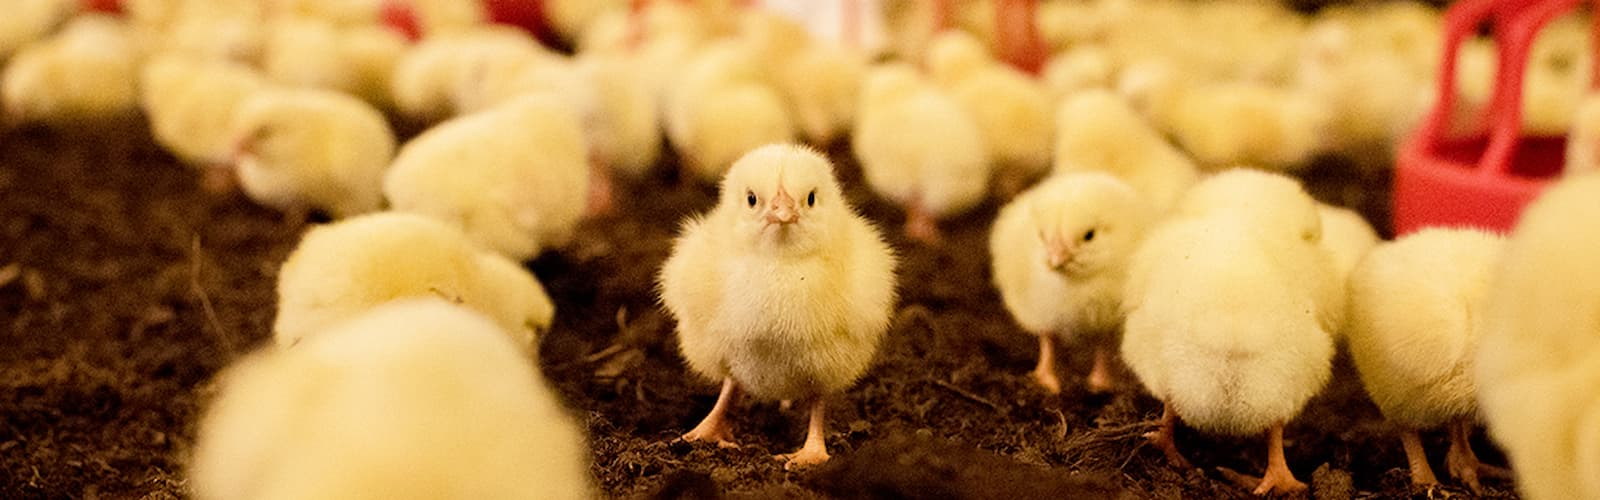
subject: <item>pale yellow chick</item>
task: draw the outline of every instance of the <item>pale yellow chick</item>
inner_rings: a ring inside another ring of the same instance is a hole
[[[73,18],[62,30],[48,38],[25,47],[13,56],[0,75],[0,119],[15,125],[37,123],[60,127],[68,127],[85,123],[102,124],[128,118],[135,114],[138,103],[137,81],[140,52],[126,25],[119,18],[98,14],[85,14]]]
[[[487,27],[452,33],[430,36],[408,50],[396,65],[390,83],[391,98],[401,117],[420,123],[430,124],[458,113],[456,101],[458,89],[465,70],[480,61],[514,61],[536,56],[544,51],[525,33],[511,27]]]
[[[903,207],[906,213],[906,235],[928,244],[941,240],[937,220],[967,211],[982,201],[987,191],[992,168],[980,128],[956,100],[928,81],[911,66],[901,63],[890,63],[870,69],[862,94],[857,121],[852,131],[852,149],[861,166],[867,184],[880,195]]]
[[[224,59],[204,59],[178,54],[166,54],[153,57],[142,68],[139,82],[140,104],[156,142],[184,162],[194,167],[212,169],[225,166],[231,169],[235,144],[231,126],[235,112],[245,100],[265,87],[260,74],[254,68]]]
[[[268,349],[251,355],[230,366],[218,378],[220,393],[205,409],[187,473],[192,493],[201,500],[252,500],[301,498],[378,499],[595,498],[596,493],[582,420],[562,407],[558,394],[496,324],[479,314],[437,298],[407,300],[377,307],[347,322],[324,329],[317,337],[289,350]]]
[[[1329,380],[1334,349],[1333,332],[1342,320],[1344,292],[1335,279],[1327,255],[1320,246],[1321,233],[1315,202],[1290,178],[1253,171],[1233,170],[1212,177],[1194,187],[1196,197],[1185,197],[1177,213],[1155,229],[1133,256],[1123,303],[1127,314],[1122,345],[1123,359],[1150,393],[1166,405],[1160,429],[1148,435],[1177,466],[1189,467],[1172,440],[1179,419],[1204,432],[1227,435],[1268,437],[1267,471],[1254,490],[1258,494],[1303,492],[1307,486],[1294,478],[1283,455],[1283,428]]]
[[[1193,160],[1169,143],[1122,98],[1105,90],[1091,89],[1066,97],[1058,108],[1054,169],[1055,174],[1075,172],[1100,171],[1112,174],[1135,188],[1160,212],[1170,209],[1184,192],[1198,180],[1199,172]]]
[[[950,30],[935,37],[929,49],[926,63],[931,77],[962,106],[980,130],[990,159],[994,162],[1001,194],[1007,197],[1018,192],[1033,178],[1039,177],[1050,169],[1055,128],[1051,96],[1039,81],[1015,68],[993,58],[979,40],[964,31]]]
[[[1322,244],[1332,260],[1336,278],[1341,283],[1346,283],[1348,277],[1359,261],[1375,246],[1380,242],[1379,236],[1369,223],[1358,213],[1346,208],[1319,203],[1318,212],[1323,232]]]
[[[341,26],[329,20],[314,18],[278,18],[269,25],[261,66],[265,75],[279,84],[329,89],[351,94],[380,107],[390,107],[390,79],[397,65],[408,49],[406,40],[395,30],[376,24]]]
[[[1042,71],[1041,77],[1054,102],[1059,103],[1068,96],[1087,89],[1110,89],[1114,82],[1116,67],[1108,51],[1096,45],[1081,45],[1061,52],[1050,58]]]
[[[1387,419],[1399,426],[1414,486],[1435,486],[1438,482],[1429,464],[1417,431],[1449,425],[1451,443],[1446,462],[1452,476],[1479,492],[1477,459],[1469,442],[1477,411],[1474,361],[1491,279],[1504,245],[1503,237],[1475,230],[1429,228],[1374,248],[1351,274],[1349,284],[1350,321],[1347,335],[1349,351],[1368,393]]]
[[[305,89],[271,89],[258,91],[240,103],[230,126],[234,147],[234,160],[241,188],[256,202],[291,214],[315,210],[339,218],[380,210],[383,200],[381,192],[383,174],[395,154],[396,140],[383,114],[365,102],[345,94],[329,90]]]
[[[300,344],[339,323],[378,306],[399,299],[435,296],[471,308],[492,318],[525,354],[535,355],[541,335],[550,328],[555,306],[532,275],[513,262],[474,246],[459,230],[426,217],[384,211],[311,228],[283,264],[277,280],[278,310],[273,328],[276,345],[286,348]]]
[[[1155,209],[1130,186],[1100,171],[1054,175],[1021,194],[998,212],[989,241],[994,283],[1008,311],[1025,330],[1040,338],[1040,359],[1032,376],[1050,393],[1059,393],[1062,385],[1057,375],[1055,349],[1057,342],[1077,341],[1095,350],[1094,363],[1086,382],[1091,393],[1112,390],[1111,358],[1122,323],[1122,296],[1129,258],[1156,217]]]
[[[1125,67],[1119,78],[1119,90],[1161,130],[1170,135],[1201,164],[1214,169],[1241,164],[1256,165],[1282,171],[1296,170],[1304,167],[1313,155],[1326,147],[1328,125],[1335,111],[1316,94],[1300,89],[1242,80],[1228,81],[1204,81],[1178,73],[1174,66],[1160,63],[1146,63]]]
[[[818,464],[829,459],[824,441],[826,397],[849,388],[867,370],[888,327],[895,300],[895,257],[874,226],[854,212],[837,184],[829,160],[811,150],[789,145],[768,145],[752,151],[734,164],[723,181],[718,204],[710,213],[688,220],[661,271],[659,283],[662,304],[677,321],[679,348],[690,369],[704,378],[723,381],[722,391],[712,412],[682,439],[711,440],[728,447],[734,442],[726,416],[741,391],[766,400],[811,400],[810,423],[804,447],[782,457],[787,468]]]
[[[720,179],[733,162],[749,151],[764,144],[793,141],[797,134],[787,105],[774,87],[751,46],[739,40],[722,40],[711,44],[694,56],[674,82],[666,97],[664,116],[667,136],[693,178],[707,183]]]
[[[1572,176],[1552,186],[1527,208],[1508,242],[1491,287],[1484,329],[1477,353],[1478,402],[1491,435],[1508,456],[1519,492],[1529,500],[1600,498],[1600,401],[1594,389],[1600,385],[1600,329],[1594,321],[1600,314],[1600,270],[1594,258],[1600,250],[1600,227],[1592,223],[1600,214],[1600,175]]]
[[[16,0],[7,6],[7,14],[0,18],[0,61],[5,61],[23,47],[45,37],[75,13],[78,4],[72,0]]]
[[[425,132],[403,145],[383,181],[383,191],[393,210],[423,214],[462,228],[475,241],[516,261],[531,259],[545,250],[563,247],[571,238],[584,211],[589,187],[589,170],[586,159],[587,148],[576,112],[558,97],[532,93],[486,111],[454,118]]]

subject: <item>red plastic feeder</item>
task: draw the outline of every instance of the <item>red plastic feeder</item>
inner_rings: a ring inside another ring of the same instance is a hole
[[[528,32],[543,43],[549,44],[554,41],[554,34],[548,23],[545,14],[544,0],[481,0],[489,22],[519,27]],[[422,32],[415,7],[410,0],[387,0],[381,4],[381,15],[385,23],[414,42],[427,34]]]
[[[1437,100],[1426,121],[1400,146],[1393,188],[1393,224],[1397,237],[1430,226],[1476,227],[1504,233],[1513,228],[1521,211],[1563,168],[1566,136],[1522,137],[1522,103],[1524,71],[1534,38],[1547,22],[1578,6],[1580,0],[1464,0],[1451,7],[1445,14],[1444,60],[1438,78]],[[1495,86],[1486,114],[1487,132],[1464,138],[1445,137],[1456,96],[1456,73],[1459,45],[1487,22],[1491,25],[1498,58]]]

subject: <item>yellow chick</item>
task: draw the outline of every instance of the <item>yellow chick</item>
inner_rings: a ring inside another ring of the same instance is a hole
[[[314,18],[279,18],[269,25],[261,66],[265,75],[281,84],[329,89],[351,94],[377,106],[388,107],[390,100],[390,78],[407,49],[407,41],[395,30],[375,24],[352,26],[340,26],[329,20]]]
[[[22,49],[13,56],[0,76],[0,117],[15,125],[38,123],[59,127],[68,127],[86,122],[97,123],[115,122],[134,115],[138,104],[137,80],[140,53],[127,27],[118,18],[97,14],[86,14],[74,18],[57,34]]]
[[[658,285],[662,304],[676,320],[680,352],[694,373],[724,383],[717,403],[705,419],[682,438],[687,441],[708,440],[732,447],[734,437],[726,417],[740,391],[768,400],[812,400],[806,444],[798,451],[782,456],[788,468],[822,463],[829,458],[824,441],[826,396],[847,389],[866,371],[887,329],[896,298],[893,253],[875,228],[851,208],[834,178],[831,164],[820,154],[796,145],[768,145],[753,150],[734,164],[723,181],[718,205],[711,212],[687,221],[661,271]]]
[[[814,41],[790,57],[778,70],[776,85],[783,93],[791,106],[794,118],[803,137],[812,144],[827,145],[848,133],[858,111],[861,89],[867,70],[867,58],[859,51],[819,41]]]
[[[1450,425],[1451,447],[1446,461],[1451,475],[1479,492],[1477,461],[1468,440],[1477,414],[1476,387],[1473,362],[1492,275],[1504,244],[1504,238],[1477,230],[1430,228],[1379,246],[1366,256],[1349,277],[1350,324],[1347,335],[1350,353],[1366,389],[1386,418],[1401,427],[1401,437],[1408,460],[1413,484],[1427,487],[1438,483],[1428,463],[1417,431]]]
[[[984,199],[991,171],[981,130],[956,100],[925,79],[911,66],[901,63],[891,63],[872,68],[864,85],[857,121],[852,131],[852,147],[868,185],[881,195],[906,208],[905,232],[910,238],[930,244],[941,240],[937,220],[969,210]]]
[[[481,315],[438,298],[404,300],[379,307],[327,330],[295,349],[258,351],[229,367],[217,379],[221,391],[203,413],[188,474],[193,495],[202,500],[239,500],[305,498],[375,499],[594,498],[596,490],[589,472],[589,452],[581,420],[561,406],[559,395],[493,322]]]
[[[545,18],[556,35],[565,40],[572,41],[578,40],[608,12],[615,11],[626,12],[632,0],[545,0],[543,4]]]
[[[1295,77],[1295,85],[1326,103],[1334,111],[1328,124],[1327,148],[1355,161],[1367,170],[1390,168],[1398,142],[1418,124],[1429,110],[1435,92],[1433,73],[1437,64],[1436,56],[1426,67],[1419,65],[1412,54],[1420,49],[1411,46],[1421,44],[1420,35],[1406,30],[1389,35],[1387,44],[1382,31],[1370,26],[1364,16],[1335,17],[1319,20],[1309,28],[1301,43],[1302,56]],[[1441,35],[1435,34],[1425,42],[1429,46],[1438,45]],[[1393,2],[1394,6],[1413,2]]]
[[[454,118],[426,131],[401,147],[383,181],[383,191],[393,210],[423,214],[462,228],[477,243],[517,261],[529,260],[545,250],[564,246],[571,238],[584,211],[589,185],[586,146],[576,112],[558,97],[532,93],[486,111]]]
[[[1380,242],[1379,236],[1369,223],[1358,213],[1346,208],[1319,203],[1318,212],[1322,227],[1323,235],[1322,244],[1332,260],[1335,275],[1338,283],[1345,283],[1351,272],[1362,258],[1375,246]]]
[[[1198,169],[1190,158],[1169,143],[1122,98],[1105,90],[1086,90],[1065,98],[1058,108],[1054,172],[1058,174],[1075,172],[1102,171],[1116,176],[1136,189],[1160,212],[1168,210],[1199,177]]]
[[[555,307],[533,276],[515,263],[472,245],[459,230],[423,216],[383,211],[311,228],[282,265],[277,282],[278,310],[273,329],[276,345],[285,348],[299,344],[339,322],[396,299],[437,296],[489,315],[527,354],[536,353],[541,332],[549,330]]]
[[[382,11],[386,0],[264,0],[267,11],[278,17],[296,17],[322,19],[343,26],[373,25],[382,22]]]
[[[1283,428],[1329,380],[1334,347],[1332,333],[1342,319],[1344,293],[1334,278],[1325,252],[1319,247],[1321,234],[1315,203],[1292,178],[1238,169],[1216,175],[1197,185],[1168,221],[1154,229],[1133,256],[1123,303],[1127,316],[1121,348],[1124,360],[1142,383],[1165,407],[1159,430],[1147,436],[1178,466],[1189,467],[1172,439],[1179,419],[1204,432],[1237,436],[1268,435],[1268,468],[1254,490],[1256,494],[1300,492],[1307,488],[1290,472],[1283,454]]]
[[[580,54],[576,60],[576,69],[583,81],[588,82],[595,96],[596,108],[586,124],[592,161],[626,177],[637,179],[656,164],[661,154],[663,137],[660,125],[660,114],[655,97],[637,69],[631,66],[638,61],[632,57],[610,54]]]
[[[928,51],[927,64],[932,79],[944,88],[963,108],[979,128],[990,159],[995,163],[1001,195],[1010,196],[1021,190],[1031,179],[1042,175],[1051,167],[1052,141],[1055,132],[1050,95],[1039,81],[992,57],[978,39],[961,30],[949,30],[935,37]]]
[[[1600,386],[1600,330],[1593,321],[1600,313],[1600,269],[1593,258],[1600,250],[1600,229],[1591,222],[1600,216],[1600,176],[1579,174],[1551,186],[1525,210],[1504,251],[1502,261],[1491,283],[1483,333],[1477,352],[1475,377],[1478,382],[1478,402],[1492,438],[1506,451],[1520,493],[1530,500],[1600,498],[1600,407],[1593,388]]]
[[[121,0],[129,21],[142,45],[156,52],[179,54],[205,59],[225,59],[252,65],[260,60],[264,41],[267,16],[265,3],[255,0]]]
[[[139,84],[141,106],[155,141],[188,165],[213,171],[213,167],[232,166],[234,141],[230,128],[235,112],[245,100],[264,87],[261,75],[253,68],[224,59],[201,59],[179,54],[164,54],[152,58],[141,69]]]
[[[530,37],[516,28],[504,27],[487,27],[431,36],[407,50],[396,65],[390,83],[391,98],[399,114],[406,119],[419,123],[430,124],[458,113],[456,104],[458,89],[467,68],[474,67],[477,61],[514,61],[536,56],[544,51]]]
[[[1282,171],[1301,169],[1313,155],[1326,147],[1326,132],[1334,111],[1312,92],[1245,80],[1204,82],[1180,75],[1170,64],[1145,63],[1126,67],[1119,79],[1119,90],[1159,128],[1170,135],[1201,164],[1214,168],[1243,164],[1256,165]]]
[[[1050,393],[1060,393],[1061,384],[1056,374],[1055,347],[1057,341],[1081,340],[1094,348],[1094,363],[1086,381],[1091,392],[1108,392],[1112,387],[1111,352],[1122,325],[1122,295],[1128,260],[1156,215],[1149,203],[1130,186],[1107,173],[1087,172],[1056,175],[1027,190],[1002,209],[995,220],[989,243],[993,264],[993,279],[1007,309],[1024,329],[1040,338],[1040,358],[1032,377]]]
[[[667,94],[664,115],[667,136],[694,178],[707,182],[721,178],[733,162],[749,151],[764,144],[792,141],[797,135],[787,105],[770,82],[751,47],[739,40],[724,40],[713,43],[701,51],[688,63]]]
[[[0,61],[4,61],[23,47],[45,37],[75,13],[76,3],[71,0],[18,0],[8,6],[7,15],[0,19]]]
[[[256,92],[240,104],[231,123],[236,168],[242,190],[257,202],[292,214],[317,209],[338,218],[379,210],[383,201],[381,189],[384,172],[394,155],[396,140],[385,117],[368,103],[334,90],[307,89],[272,89]]]
[[[1082,45],[1059,53],[1048,60],[1042,72],[1041,77],[1053,101],[1058,103],[1068,96],[1086,89],[1110,89],[1117,69],[1109,53],[1102,47],[1094,45]]]

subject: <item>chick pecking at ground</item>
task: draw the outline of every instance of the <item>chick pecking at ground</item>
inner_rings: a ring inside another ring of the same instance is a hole
[[[1600,203],[1600,176],[1590,174],[1571,177],[1549,187],[1524,212],[1505,249],[1491,285],[1484,329],[1477,353],[1478,402],[1491,435],[1506,452],[1520,492],[1531,500],[1600,498],[1600,400],[1593,389],[1600,385],[1600,325],[1600,269],[1594,257],[1600,250]]]
[[[727,416],[741,391],[766,400],[810,400],[810,422],[804,447],[793,453],[779,456],[788,468],[822,463],[829,458],[824,441],[826,396],[848,389],[867,369],[887,329],[896,298],[893,252],[870,223],[855,213],[843,195],[827,159],[812,150],[790,145],[767,145],[752,151],[735,163],[723,181],[718,205],[709,213],[687,221],[661,271],[658,285],[662,304],[677,321],[679,349],[693,373],[724,383],[716,405],[702,422],[682,437],[688,441],[711,440],[723,446],[736,446]]]
[[[475,242],[518,261],[531,259],[543,251],[567,245],[584,213],[589,186],[587,149],[576,110],[557,96],[530,93],[486,111],[457,117],[432,128],[403,145],[383,181],[383,191],[394,210],[427,215],[462,228]]]
[[[927,80],[911,66],[901,63],[891,63],[871,68],[864,86],[856,122],[852,131],[852,147],[868,185],[880,195],[903,207],[906,213],[905,233],[912,239],[932,244],[941,240],[937,219],[965,212],[981,202],[985,196],[992,168],[979,127],[957,101]]]
[[[98,14],[87,14],[74,17],[56,34],[22,48],[8,61],[0,78],[0,122],[16,125],[37,124],[67,128],[88,125],[103,125],[134,117],[138,103],[138,69],[141,53],[126,24],[116,17]]]
[[[495,320],[525,353],[536,353],[541,332],[547,331],[555,314],[553,304],[535,278],[515,263],[473,245],[458,229],[422,216],[383,211],[311,228],[279,269],[277,286],[278,310],[273,329],[276,345],[286,348],[378,305],[404,298],[437,296],[476,310]]]
[[[209,500],[309,498],[371,499],[594,498],[596,491],[588,471],[590,458],[581,420],[561,406],[559,397],[529,359],[488,318],[442,299],[424,297],[383,305],[325,331],[292,350],[263,350],[232,365],[219,376],[220,395],[209,404],[201,420],[188,475],[194,496]]]
[[[268,89],[254,93],[240,104],[230,125],[235,166],[242,190],[258,203],[286,212],[303,220],[305,213],[315,210],[339,218],[380,210],[383,203],[381,189],[384,172],[395,155],[396,140],[384,115],[364,101],[340,92],[311,88],[295,89]]]
[[[1257,494],[1298,492],[1307,489],[1289,470],[1283,452],[1283,428],[1329,380],[1334,349],[1333,332],[1342,320],[1344,292],[1335,279],[1327,254],[1319,247],[1321,232],[1315,203],[1293,179],[1255,171],[1235,170],[1219,174],[1197,185],[1173,215],[1152,231],[1132,259],[1123,303],[1127,315],[1121,347],[1123,358],[1140,381],[1165,407],[1159,430],[1147,435],[1178,467],[1189,467],[1172,438],[1179,419],[1204,432],[1237,436],[1268,435],[1268,466],[1263,478],[1245,478]]]
[[[1106,90],[1092,89],[1069,96],[1063,100],[1058,108],[1054,172],[1058,174],[1075,172],[1102,171],[1117,177],[1135,188],[1160,212],[1168,210],[1199,177],[1197,166],[1187,155],[1173,146],[1122,98]]]
[[[1450,474],[1477,492],[1482,490],[1477,479],[1480,465],[1468,441],[1477,418],[1476,387],[1473,364],[1492,275],[1504,245],[1503,237],[1476,230],[1428,228],[1374,248],[1355,268],[1349,279],[1349,326],[1346,337],[1350,353],[1368,394],[1389,421],[1399,426],[1414,486],[1430,487],[1438,484],[1426,457],[1418,431],[1449,425],[1450,447],[1446,462]]]
[[[183,54],[160,54],[149,59],[140,70],[140,104],[154,140],[162,147],[185,163],[200,170],[203,175],[203,186],[210,192],[227,192],[233,189],[233,157],[235,144],[231,126],[236,110],[252,95],[265,87],[262,77],[254,68],[225,59],[205,59]]]
[[[931,78],[955,99],[972,118],[982,134],[989,158],[995,163],[997,188],[1000,195],[1009,198],[1024,189],[1030,181],[1045,174],[1050,169],[1055,128],[1052,112],[1052,99],[1041,82],[1017,69],[994,58],[976,37],[959,30],[949,30],[935,37],[928,51],[926,64]]]
[[[1112,351],[1122,326],[1122,295],[1129,258],[1157,216],[1149,203],[1129,185],[1106,173],[1088,172],[1053,176],[1018,196],[998,213],[990,238],[994,282],[1008,311],[1024,329],[1040,338],[1040,358],[1032,376],[1050,393],[1059,393],[1062,385],[1056,373],[1055,348],[1058,341],[1078,341],[1094,349],[1093,366],[1086,380],[1090,392],[1108,392],[1113,386],[1111,367]]]

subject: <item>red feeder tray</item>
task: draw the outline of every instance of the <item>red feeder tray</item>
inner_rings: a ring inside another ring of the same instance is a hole
[[[1399,151],[1393,189],[1393,222],[1396,235],[1403,235],[1428,226],[1464,226],[1506,232],[1514,226],[1521,211],[1563,168],[1566,136],[1526,137],[1522,135],[1522,103],[1524,71],[1534,38],[1547,22],[1578,6],[1580,0],[1466,0],[1452,6],[1445,14],[1444,60],[1439,72],[1436,103],[1424,123],[1403,143]],[[1464,138],[1445,137],[1455,100],[1458,51],[1462,42],[1487,22],[1492,28],[1498,59],[1495,87],[1486,113],[1487,133]]]

